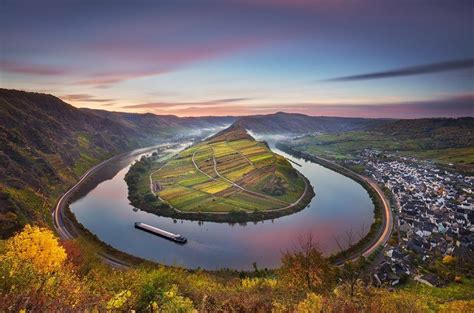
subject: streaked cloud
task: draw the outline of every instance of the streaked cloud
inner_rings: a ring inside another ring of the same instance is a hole
[[[25,63],[9,62],[4,61],[0,63],[0,70],[11,73],[15,73],[32,75],[47,76],[57,76],[67,74],[67,70],[51,66],[30,64]]]
[[[114,3],[104,1],[4,0],[0,12],[0,82],[2,87],[43,91],[72,97],[64,99],[77,106],[95,108],[106,106],[130,112],[149,112],[185,115],[251,114],[281,110],[316,114],[324,109],[324,114],[350,114],[372,113],[349,105],[394,101],[410,101],[414,99],[432,99],[441,94],[458,94],[472,91],[472,72],[463,71],[427,76],[416,75],[471,67],[474,50],[472,13],[474,1],[432,2],[402,0],[398,1],[283,0],[177,1],[140,1],[124,0]],[[320,83],[323,79],[332,77],[337,81],[367,80],[365,84]],[[414,75],[409,81],[376,79]],[[437,60],[455,60],[433,64]],[[158,90],[165,93],[157,95],[152,93]],[[392,69],[376,73],[364,72]],[[241,101],[225,101],[237,98]]]
[[[463,95],[418,101],[405,101],[386,103],[379,103],[375,102],[371,103],[348,104],[342,103],[338,104],[316,103],[280,103],[276,106],[269,103],[260,103],[247,106],[227,105],[220,106],[218,110],[214,110],[214,114],[221,115],[242,115],[269,114],[281,111],[300,113],[316,116],[333,116],[356,117],[383,118],[399,118],[448,117],[474,116],[474,94],[467,94]],[[196,107],[177,108],[171,112],[174,114],[185,116],[205,116],[210,114],[208,110],[196,106]],[[160,114],[157,110],[155,113]]]
[[[60,97],[63,101],[84,102],[98,102],[98,103],[115,101],[115,99],[105,98],[98,98],[92,95],[88,94],[70,94],[68,95],[60,96]]]
[[[216,106],[224,104],[239,102],[250,100],[252,98],[228,98],[224,99],[218,99],[205,101],[189,102],[159,102],[147,103],[131,105],[122,106],[122,108],[129,109],[149,109],[166,108],[170,108],[186,106],[193,106],[197,107],[210,106]]]
[[[335,82],[354,81],[365,80],[380,79],[398,77],[403,76],[407,76],[428,74],[449,71],[467,69],[474,68],[474,59],[465,59],[461,60],[456,60],[444,62],[434,63],[402,68],[385,71],[368,73],[361,74],[355,75],[338,77],[326,80],[329,81]]]

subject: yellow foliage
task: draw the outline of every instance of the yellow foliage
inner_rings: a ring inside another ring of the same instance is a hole
[[[51,273],[59,269],[63,264],[67,257],[65,250],[60,246],[56,237],[50,230],[34,226],[26,225],[23,231],[8,240],[6,244],[5,253],[1,258],[2,261],[8,260],[12,266],[11,276],[17,270],[24,266],[26,262],[32,265],[35,271],[39,273],[46,274]]]
[[[106,308],[109,310],[114,310],[123,308],[123,307],[131,296],[131,292],[128,290],[124,290],[115,295],[114,297],[107,302]]]
[[[320,295],[313,293],[308,293],[306,298],[297,305],[296,312],[301,313],[311,313],[320,312],[323,308],[323,299]]]
[[[458,300],[456,301],[452,301],[442,305],[441,304],[440,311],[445,312],[474,312],[474,300]]]
[[[446,265],[450,265],[454,263],[455,261],[455,257],[454,257],[450,255],[446,255],[444,258],[443,256],[442,263]]]
[[[194,307],[191,299],[184,297],[178,294],[178,287],[175,285],[173,285],[170,290],[164,293],[160,310],[161,312],[192,313],[198,312]]]
[[[250,288],[248,289],[259,287],[266,287],[275,288],[277,284],[277,280],[272,278],[244,278],[242,281],[242,286],[245,288]]]
[[[417,294],[404,292],[395,292],[379,291],[375,296],[371,298],[370,304],[372,307],[368,311],[374,311],[386,313],[401,312],[424,312],[428,311],[428,305],[425,298],[421,297]]]
[[[272,313],[284,313],[289,312],[288,306],[283,303],[279,301],[275,301],[275,299],[272,303]]]

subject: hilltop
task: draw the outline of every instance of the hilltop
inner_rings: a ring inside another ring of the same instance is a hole
[[[14,90],[0,89],[0,237],[6,237],[28,222],[50,223],[50,209],[61,193],[91,167],[103,160],[123,152],[169,140],[176,137],[200,135],[203,129],[222,128],[231,123],[235,118],[229,117],[181,118],[174,116],[161,116],[150,114],[121,113],[77,108],[52,95]]]
[[[285,158],[272,152],[265,142],[259,142],[249,135],[246,130],[237,124],[211,137],[182,151],[165,163],[144,159],[133,166],[127,176],[133,204],[159,215],[172,215],[176,217],[205,220],[234,221],[261,219],[283,215],[304,208],[312,196],[312,188],[304,177],[292,167]],[[151,178],[154,197],[143,193],[143,189],[135,186],[142,180],[146,185],[148,174]],[[138,174],[143,171],[143,167],[146,167],[145,175]],[[137,194],[137,190],[142,190],[142,194]]]
[[[405,156],[410,156],[433,161],[445,166],[454,167],[459,170],[472,173],[474,169],[474,118],[469,117],[461,118],[439,118],[404,120],[398,120],[366,130],[310,135],[294,140],[291,144],[299,150],[309,152],[319,156],[340,161],[357,159],[365,149],[374,149],[389,153],[394,153]]]
[[[364,130],[390,123],[393,120],[385,119],[351,118],[343,117],[311,116],[295,113],[278,112],[274,114],[249,116],[243,117],[236,121],[236,125],[260,134],[270,134],[297,135],[317,133],[334,133],[359,130]]]

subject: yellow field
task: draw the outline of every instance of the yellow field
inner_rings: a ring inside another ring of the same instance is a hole
[[[252,212],[270,210],[285,207],[297,200],[304,190],[304,180],[297,175],[286,175],[286,173],[295,171],[286,159],[276,156],[264,143],[258,142],[244,132],[239,129],[240,133],[230,132],[200,143],[186,149],[170,160],[160,169],[152,175],[152,180],[159,182],[161,189],[158,193],[159,197],[180,211],[193,212],[226,212],[241,210]],[[279,194],[273,191],[279,188]]]

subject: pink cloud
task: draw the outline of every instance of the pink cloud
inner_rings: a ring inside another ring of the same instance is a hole
[[[267,44],[273,40],[270,38],[262,39],[257,36],[243,39],[224,38],[215,39],[210,42],[194,42],[175,44],[162,44],[151,41],[135,41],[131,39],[127,41],[104,42],[86,45],[81,48],[92,56],[97,64],[93,66],[84,67],[79,69],[66,69],[61,67],[7,62],[0,63],[0,70],[7,72],[43,76],[68,76],[77,78],[73,83],[81,85],[93,86],[103,88],[128,80],[167,73],[191,64],[236,53],[248,49],[256,48]]]
[[[5,61],[0,63],[0,70],[7,72],[14,73],[26,74],[31,75],[48,76],[52,76],[63,75],[67,73],[67,70],[65,69],[49,66],[29,64],[23,64]]]
[[[77,84],[82,85],[89,85],[101,88],[107,87],[113,84],[132,79],[156,75],[163,73],[167,71],[151,70],[128,70],[126,69],[113,72],[106,72],[86,74],[87,78],[77,81]]]
[[[210,107],[198,104],[183,108],[177,107],[146,108],[147,112],[151,112],[157,114],[174,114],[179,116],[240,115],[271,114],[281,111],[318,116],[364,117],[375,118],[406,118],[439,117],[443,116],[448,117],[474,116],[474,109],[472,105],[474,101],[474,95],[468,93],[467,95],[420,101],[390,103],[390,104],[371,103],[363,104],[329,104],[307,103],[267,104],[247,104],[217,103]]]
[[[207,106],[217,106],[229,103],[241,102],[242,101],[250,100],[252,98],[227,98],[225,99],[218,99],[205,101],[187,102],[160,102],[148,103],[129,105],[124,106],[121,108],[134,109],[146,109],[167,108],[172,108],[186,106],[200,106],[198,107]]]
[[[247,49],[251,49],[260,47],[274,41],[272,38],[261,39],[256,37],[237,40],[233,39],[219,40],[208,43],[203,42],[198,44],[188,44],[180,46],[162,45],[151,42],[136,42],[132,41],[128,42],[109,42],[91,45],[84,47],[99,59],[103,59],[107,62],[114,59],[114,70],[92,73],[85,79],[77,82],[82,85],[95,85],[98,87],[104,87],[127,80],[142,77],[158,75],[178,69],[184,66],[202,61],[233,54]]]
[[[88,102],[97,102],[102,103],[114,101],[114,99],[104,98],[98,98],[92,95],[88,94],[67,94],[69,95],[60,96],[60,98],[64,101],[69,101]]]

